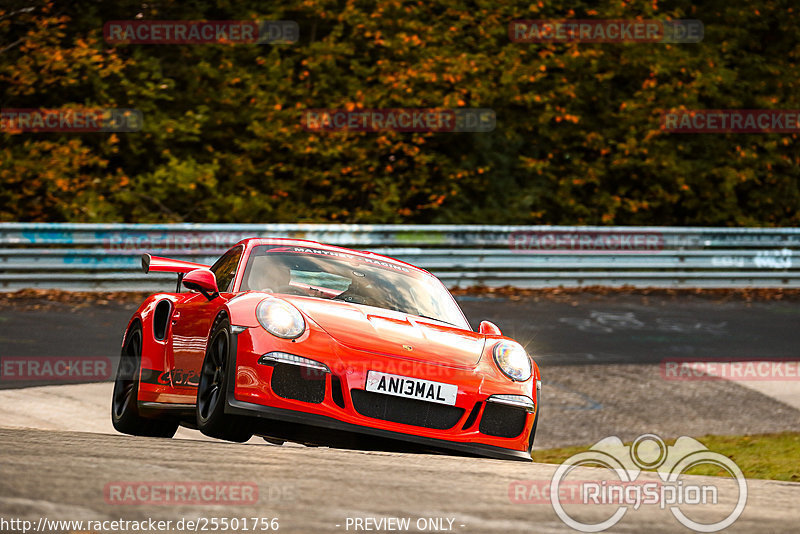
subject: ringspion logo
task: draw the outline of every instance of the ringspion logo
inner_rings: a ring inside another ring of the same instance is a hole
[[[668,446],[658,435],[644,433],[627,446],[615,435],[596,442],[589,450],[572,455],[558,467],[546,490],[536,481],[514,481],[509,487],[509,498],[513,504],[538,503],[547,498],[560,519],[569,527],[580,532],[599,532],[614,527],[628,512],[633,513],[644,505],[668,509],[682,526],[698,532],[717,532],[732,525],[744,511],[748,494],[746,480],[739,466],[728,457],[710,450],[698,441],[686,436],[679,437],[672,446]],[[686,478],[685,472],[701,464],[711,466],[728,473],[729,477]],[[586,471],[576,469],[584,467],[604,467],[614,474],[614,479],[585,480]],[[584,517],[587,505],[602,505],[605,510],[614,510],[609,514],[594,514]],[[654,470],[658,476],[657,480],[638,478],[643,470]],[[698,506],[702,506],[705,513],[704,522],[692,518]],[[569,479],[572,472],[581,473],[581,479]]]

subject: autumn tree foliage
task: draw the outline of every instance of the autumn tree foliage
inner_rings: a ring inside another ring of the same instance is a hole
[[[550,2],[288,0],[280,3],[163,0],[54,2],[15,0],[0,5],[0,93],[3,108],[63,108],[77,106],[139,109],[145,122],[137,133],[58,133],[0,132],[0,221],[151,222],[286,222],[707,225],[796,225],[800,223],[800,151],[797,134],[674,134],[659,129],[663,109],[800,109],[800,9],[794,0],[727,1],[599,2],[557,0]],[[296,20],[301,40],[293,44],[140,45],[107,43],[102,35],[105,21],[132,20]],[[498,127],[491,133],[314,132],[302,128],[303,110],[311,108],[478,108],[495,109]],[[595,19],[700,19],[706,28],[703,42],[695,44],[633,43],[519,43],[509,40],[508,24],[515,19]]]

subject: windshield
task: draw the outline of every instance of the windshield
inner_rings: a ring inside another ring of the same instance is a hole
[[[454,299],[438,279],[432,276],[392,262],[347,253],[307,247],[262,245],[254,247],[250,254],[241,285],[241,291],[260,290],[275,293],[316,297],[387,309],[438,320],[466,329],[470,328]]]

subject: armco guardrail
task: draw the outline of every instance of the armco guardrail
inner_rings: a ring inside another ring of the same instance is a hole
[[[286,237],[306,239],[386,254],[430,270],[451,287],[486,286],[546,287],[590,285],[656,287],[800,287],[800,229],[726,228],[401,225],[255,224],[181,224],[161,225],[0,223],[0,289],[37,288],[58,288],[80,290],[154,290],[174,287],[173,276],[141,273],[140,255],[145,252],[209,264],[230,246],[245,237]]]

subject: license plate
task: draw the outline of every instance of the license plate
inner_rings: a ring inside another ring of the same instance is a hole
[[[458,389],[456,385],[449,384],[373,371],[369,371],[367,377],[365,388],[367,391],[420,400],[450,405],[455,405]]]

